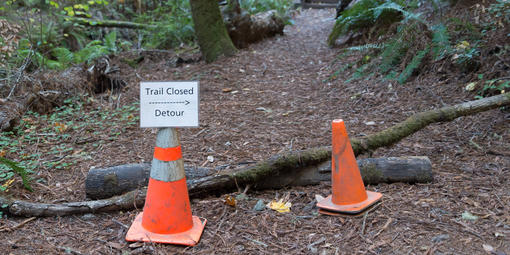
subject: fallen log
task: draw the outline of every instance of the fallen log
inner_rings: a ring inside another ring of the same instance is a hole
[[[147,186],[149,178],[151,164],[147,163],[141,163],[139,164],[130,164],[122,165],[106,168],[93,168],[89,170],[85,182],[86,197],[92,199],[103,199],[122,194],[133,190],[139,188]],[[197,168],[185,166],[185,171],[187,180],[196,179],[217,173],[210,168]]]
[[[272,37],[278,34],[283,35],[285,23],[284,19],[278,15],[276,11],[272,10],[251,15],[240,11],[238,12],[240,13],[224,11],[223,15],[225,25],[234,45],[239,48],[244,48],[248,46],[248,44],[256,42],[266,38]],[[110,20],[102,20],[78,17],[66,17],[66,19],[74,23],[86,26],[99,28],[103,27],[132,29],[151,30],[156,30],[161,28],[160,26],[149,24],[145,24],[126,21]]]
[[[324,147],[297,152],[291,152],[280,156],[276,156],[252,166],[237,172],[212,175],[188,182],[188,188],[191,197],[210,194],[222,190],[232,190],[238,185],[243,186],[256,183],[273,175],[293,171],[297,168],[306,167],[320,164],[332,158],[330,148]],[[450,121],[456,118],[469,115],[488,110],[510,105],[510,92],[499,95],[481,99],[416,114],[402,122],[390,128],[369,136],[362,140],[350,139],[355,155],[380,147],[388,146],[432,123]],[[0,211],[8,214],[27,217],[36,216],[45,216],[66,215],[82,213],[90,213],[132,209],[136,207],[141,207],[145,200],[145,188],[126,193],[109,199],[59,204],[52,204],[34,203],[11,199],[0,196]]]
[[[246,48],[249,44],[278,35],[283,35],[283,32],[285,24],[284,19],[279,16],[276,11],[272,10],[266,12],[258,13],[254,15],[250,15],[246,12],[232,13],[225,15],[225,24],[230,37],[232,41],[237,48]]]
[[[388,158],[377,158],[361,159],[357,161],[365,184],[392,183],[392,182],[421,183],[429,182],[433,180],[430,160],[426,157],[392,157]],[[101,169],[99,168],[92,169],[88,172],[85,184],[86,194],[89,199],[104,199],[143,187],[147,186],[150,169],[150,164],[144,163],[142,164],[130,164]],[[276,189],[288,186],[299,186],[319,184],[322,181],[329,181],[331,177],[331,161],[327,161],[318,165],[313,165],[308,167],[295,169],[278,175],[273,175],[259,181],[252,186],[256,189]],[[210,175],[214,175],[217,171],[209,168],[197,168],[185,167],[186,177],[190,186],[199,179]],[[201,194],[204,192],[196,193],[199,186],[195,186],[190,192],[192,194]],[[217,181],[217,185],[222,185],[221,181]],[[218,180],[224,180],[224,178],[219,178]]]

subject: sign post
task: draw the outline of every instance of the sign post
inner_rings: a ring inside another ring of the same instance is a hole
[[[192,216],[184,169],[179,134],[177,127],[195,127],[199,126],[198,119],[199,91],[198,82],[141,82],[140,87],[140,127],[159,127],[150,174],[149,183],[143,212],[136,217],[126,236],[126,241],[137,241],[167,243],[193,246],[197,244],[201,236],[207,220],[202,221],[196,216]]]

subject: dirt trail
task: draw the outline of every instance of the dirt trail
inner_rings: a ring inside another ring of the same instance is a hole
[[[484,254],[483,245],[490,245],[496,251],[510,253],[510,192],[510,159],[507,154],[510,138],[509,122],[502,111],[494,110],[444,124],[430,126],[390,148],[377,150],[372,156],[425,155],[432,159],[436,181],[429,184],[383,184],[367,188],[384,193],[383,204],[361,217],[319,217],[314,206],[316,193],[325,196],[330,193],[329,184],[259,192],[249,191],[246,199],[239,199],[236,209],[224,204],[225,197],[212,197],[192,201],[193,214],[209,219],[200,244],[192,248],[155,244],[129,246],[124,240],[127,229],[140,209],[127,212],[36,219],[10,232],[0,232],[0,250],[6,254],[139,254],[143,251],[154,254],[194,253],[199,254],[429,254]],[[181,130],[185,163],[210,167],[236,168],[240,162],[258,161],[280,152],[330,144],[330,120],[337,118],[345,119],[349,133],[354,136],[361,136],[386,128],[416,112],[472,99],[472,95],[464,93],[460,77],[451,77],[439,82],[436,74],[425,74],[404,86],[374,77],[357,82],[345,83],[350,71],[340,74],[338,79],[328,80],[338,65],[352,60],[343,58],[339,64],[333,64],[337,51],[327,47],[325,41],[333,24],[334,10],[305,10],[295,17],[295,25],[287,27],[284,36],[269,39],[241,51],[235,57],[208,64],[202,62],[173,67],[165,61],[152,61],[149,56],[136,70],[123,66],[123,74],[130,85],[122,95],[122,104],[138,101],[138,81],[143,80],[201,80],[200,128]],[[46,187],[36,186],[36,192],[22,195],[27,199],[38,201],[75,201],[84,199],[84,177],[91,166],[107,166],[151,160],[155,134],[148,129],[141,130],[135,126],[129,128],[117,139],[104,144],[100,150],[88,147],[81,148],[93,158],[76,161],[72,170],[49,172]],[[292,204],[291,212],[284,214],[268,210],[254,212],[253,207],[259,200],[267,202],[287,194]],[[13,227],[25,219],[8,218],[2,224]],[[479,217],[476,221],[462,219],[463,212],[469,212]],[[207,156],[214,156],[214,162],[207,162]],[[102,138],[109,137],[106,129]]]

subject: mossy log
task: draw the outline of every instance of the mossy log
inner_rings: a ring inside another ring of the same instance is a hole
[[[231,190],[238,186],[252,185],[271,177],[275,174],[292,173],[295,169],[319,164],[332,158],[330,148],[325,147],[296,152],[291,152],[281,156],[276,156],[240,171],[213,175],[194,180],[188,183],[189,194],[193,197],[210,194],[222,190]],[[380,132],[368,136],[364,139],[351,139],[351,144],[356,155],[373,150],[377,148],[391,145],[432,123],[451,121],[459,117],[475,114],[484,111],[510,105],[510,92],[500,95],[433,110],[416,114],[396,125]],[[34,203],[11,199],[0,196],[0,211],[13,215],[26,217],[35,216],[49,216],[101,212],[132,209],[136,206],[141,207],[145,200],[145,189],[141,189],[108,199],[91,201],[55,204]],[[217,183],[224,183],[219,187]]]
[[[86,26],[95,27],[103,27],[118,28],[137,29],[146,30],[155,29],[158,27],[155,25],[145,24],[126,21],[110,20],[102,20],[86,18],[76,17],[66,17],[66,20],[70,21],[74,23]]]
[[[277,35],[283,35],[285,23],[284,19],[278,15],[276,11],[272,10],[266,12],[258,13],[254,15],[250,15],[245,12],[232,12],[228,14],[224,13],[225,23],[230,37],[237,48],[245,48],[250,44]]]
[[[398,182],[415,183],[428,182],[432,181],[431,161],[426,157],[399,157],[395,158],[381,158],[361,159],[357,161],[365,184],[372,184]],[[122,194],[135,189],[147,186],[149,177],[150,168],[150,164],[146,163],[140,164],[130,164],[101,169],[102,168],[96,168],[89,170],[85,183],[86,196],[91,199],[102,199]],[[282,174],[275,173],[269,177],[254,184],[253,187],[257,189],[276,189],[288,186],[295,186],[312,185],[317,184],[321,181],[326,181],[331,179],[331,160],[324,163],[303,168],[297,168],[290,172],[288,171]],[[189,186],[197,182],[196,180],[207,176],[217,174],[216,170],[208,168],[193,168],[185,165],[186,176]],[[235,181],[231,178],[232,185],[226,187],[231,188],[235,187]],[[222,182],[215,185],[226,186]]]

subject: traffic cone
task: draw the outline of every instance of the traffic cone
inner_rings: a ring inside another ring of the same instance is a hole
[[[196,216],[192,216],[184,169],[180,144],[178,133],[175,128],[163,128],[158,131],[155,150],[151,168],[148,188],[143,212],[136,217],[126,236],[126,241],[138,241],[175,244],[193,246],[197,244],[201,236],[207,220],[202,223],[200,219]]]
[[[381,193],[366,191],[348,136],[343,120],[334,120],[332,123],[332,194],[317,203],[320,213],[331,215],[337,215],[338,213],[355,214],[359,213],[381,199],[382,195]]]

